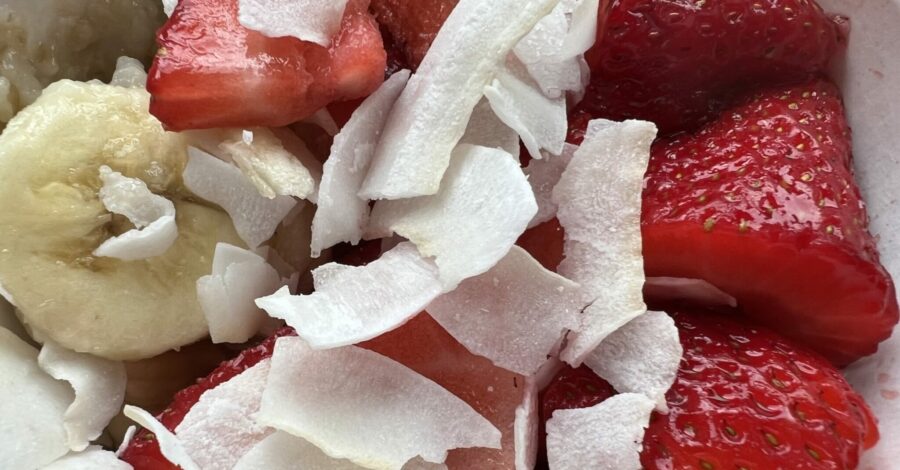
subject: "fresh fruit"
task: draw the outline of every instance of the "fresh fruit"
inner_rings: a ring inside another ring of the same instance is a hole
[[[349,1],[341,28],[329,49],[291,37],[271,38],[242,27],[237,18],[237,1],[182,0],[158,36],[160,49],[150,71],[147,88],[153,96],[150,109],[168,129],[177,130],[222,127],[279,127],[303,119],[331,102],[366,96],[382,83],[385,69],[385,52],[377,25],[366,9],[367,0]]]
[[[844,39],[841,27],[812,0],[773,0],[756,2],[748,0],[612,0],[601,15],[596,45],[585,55],[593,74],[591,84],[581,107],[593,116],[617,120],[636,118],[655,122],[662,134],[691,129],[718,114],[733,93],[749,86],[796,82],[824,71]]]
[[[218,241],[243,246],[225,212],[191,201],[179,178],[187,159],[184,138],[164,131],[159,122],[146,112],[149,96],[146,91],[100,84],[60,81],[47,88],[39,99],[14,118],[0,137],[0,244],[0,282],[11,294],[30,328],[67,348],[115,359],[143,359],[196,341],[207,334],[207,325],[196,297],[195,279],[210,272],[213,252]],[[94,250],[106,240],[133,227],[124,217],[110,214],[99,200],[99,167],[103,165],[145,182],[151,190],[174,201],[179,236],[164,255],[135,261],[93,256]]]
[[[684,135],[660,141],[654,146],[646,178],[642,218],[643,250],[647,275],[704,279],[737,299],[741,311],[786,336],[812,347],[840,366],[876,351],[879,342],[889,337],[898,319],[898,307],[891,278],[879,262],[875,239],[869,234],[866,209],[851,169],[850,135],[838,89],[825,81],[813,81],[799,86],[772,89],[750,96],[694,135]]]
[[[641,460],[644,469],[752,469],[785,468],[797,469],[856,468],[862,449],[872,447],[878,439],[876,424],[861,397],[852,390],[838,371],[819,356],[792,345],[773,333],[738,323],[730,319],[710,313],[701,314],[683,312],[673,315],[680,332],[684,354],[675,383],[667,394],[668,415],[654,414],[644,438]],[[610,394],[603,381],[583,368],[576,371],[565,370],[558,375],[543,394],[542,411],[546,419],[554,410],[592,406],[603,401]]]
[[[372,0],[371,8],[377,20],[386,30],[389,35],[394,46],[401,52],[408,65],[415,69],[421,62],[441,27],[459,0]]]

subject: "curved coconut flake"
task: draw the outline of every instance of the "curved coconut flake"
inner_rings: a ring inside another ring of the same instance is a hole
[[[119,460],[115,453],[105,450],[99,446],[90,446],[82,452],[71,453],[40,469],[42,470],[132,470],[132,466],[126,462]]]
[[[552,219],[556,216],[558,207],[552,197],[553,188],[556,186],[578,147],[574,145],[566,143],[561,154],[557,156],[546,154],[543,159],[532,159],[524,170],[535,196],[538,206],[538,212],[529,224],[529,228],[539,225]]]
[[[263,128],[258,128],[251,131],[244,131],[240,134],[232,133],[232,137],[221,142],[218,146],[249,179],[264,197],[271,199],[281,195],[313,200],[317,184],[316,180],[310,171],[295,155],[287,150],[271,130]]]
[[[163,10],[166,16],[170,17],[178,4],[178,0],[162,0]]]
[[[67,435],[67,442],[70,450],[81,451],[87,448],[90,442],[98,438],[114,416],[119,413],[125,396],[126,380],[125,367],[122,363],[68,350],[48,340],[43,346],[38,357],[38,363],[41,369],[52,377],[69,383],[75,393],[75,399],[64,412],[64,425]]]
[[[580,409],[556,410],[546,424],[547,436],[547,450],[550,467],[555,470],[580,470],[589,468],[596,470],[641,470],[640,455],[644,433],[655,404],[643,394],[624,393],[612,397],[593,407]]]
[[[644,289],[646,297],[659,300],[689,300],[698,302],[704,305],[715,307],[737,307],[738,303],[736,299],[705,280],[688,278],[662,277],[647,277]]]
[[[269,37],[279,37],[290,36],[305,41],[313,42],[324,47],[329,47],[333,36],[340,31],[342,18],[348,0],[238,0],[239,22],[246,28],[260,32]]]
[[[620,123],[596,120],[553,191],[553,199],[558,205],[558,218],[566,233],[565,258],[559,266],[560,274],[582,285],[593,303],[583,314],[581,327],[568,337],[569,343],[561,355],[564,360],[574,366],[580,365],[584,359],[606,336],[646,311],[642,295],[644,280],[640,223],[642,185],[650,154],[650,146],[656,135],[656,125],[641,121],[627,121]]]
[[[544,268],[523,249],[514,245],[507,255],[486,273],[463,281],[457,289],[438,298],[427,307],[427,311],[458,341],[474,354],[486,357],[499,367],[528,376],[536,373],[567,330],[577,327],[579,313],[584,308],[583,297],[578,285]]]
[[[360,194],[367,199],[396,199],[435,194],[438,190],[454,149],[464,133],[473,110],[483,95],[483,91],[518,40],[557,4],[559,0],[461,0],[455,7],[439,32],[418,70],[402,93],[389,117],[370,170]]]
[[[658,410],[665,413],[667,409],[665,395],[674,382],[683,353],[683,349],[679,340],[679,333],[673,321],[667,314],[662,312],[648,311],[612,333],[585,359],[585,364],[601,377],[606,380],[619,392],[642,393],[655,402]]]
[[[273,199],[264,198],[238,168],[194,147],[188,147],[188,162],[183,173],[185,187],[199,197],[222,207],[230,216],[239,235],[252,250],[271,238],[279,224],[298,202],[292,198],[285,196],[279,196]]]
[[[181,467],[184,470],[201,470],[186,451],[179,439],[152,415],[143,409],[130,405],[126,405],[123,411],[124,415],[150,432],[154,435],[162,455],[170,462]]]
[[[126,177],[106,166],[100,166],[100,178],[104,185],[98,190],[101,201],[109,212],[125,216],[136,228],[107,240],[92,253],[96,256],[112,257],[128,261],[150,258],[164,254],[174,242],[178,235],[175,217],[175,207],[171,201],[150,191],[146,184],[139,179]]]
[[[66,383],[55,380],[40,369],[37,361],[38,351],[6,329],[0,329],[0,417],[0,469],[24,469],[39,468],[63,456],[69,451],[63,417],[66,409],[75,399],[72,390]]]
[[[332,458],[347,459],[361,466],[377,469],[399,469],[417,455],[429,462],[443,463],[449,449],[475,447],[500,448],[500,431],[463,401],[435,383],[392,360],[373,352],[353,346],[322,351],[310,349],[301,338],[283,337],[277,341],[272,359],[272,365],[257,418],[262,423],[307,440]]]
[[[197,402],[188,412],[175,430],[175,434],[185,450],[201,469],[231,469],[244,455],[275,431],[257,423],[253,417],[259,409],[264,387],[270,368],[270,359],[264,359],[233,378],[202,394]]]
[[[256,300],[257,305],[274,317],[282,319],[315,349],[331,348],[353,344],[376,337],[401,325],[417,314],[441,293],[441,286],[434,263],[422,257],[411,243],[402,243],[377,260],[362,267],[343,266],[332,263],[316,269],[313,273],[316,289],[312,294],[292,296],[286,287],[271,295]]]
[[[267,317],[254,303],[257,298],[274,293],[282,284],[282,280],[277,270],[266,262],[264,258],[250,251],[219,242],[216,247],[211,274],[201,277],[197,281],[197,294],[199,302],[209,325],[210,337],[214,343],[244,343],[257,333]]]
[[[110,81],[110,85],[128,88],[143,88],[146,86],[147,74],[142,63],[136,59],[125,56],[117,58],[116,68]]]
[[[518,160],[520,151],[519,138],[517,133],[503,122],[495,113],[487,99],[483,99],[475,106],[464,135],[460,140],[460,144],[470,144],[485,147],[502,149]]]
[[[525,384],[526,391],[524,395],[523,403],[516,409],[514,425],[515,445],[515,470],[534,470],[536,463],[539,444],[539,428],[538,397],[539,389],[534,379],[528,378]]]
[[[574,6],[572,1],[563,0],[546,16],[540,20],[530,32],[520,40],[514,49],[515,56],[522,62],[547,97],[554,98],[563,97],[566,91],[576,91],[585,87],[581,77],[580,67],[575,54],[563,57],[562,49],[570,28],[570,16]]]
[[[570,17],[570,26],[567,34],[561,47],[560,54],[563,57],[575,57],[583,54],[595,44],[597,35],[600,0],[580,0],[572,10]]]
[[[550,98],[545,95],[531,77],[529,77],[519,64],[513,64],[498,70],[493,81],[484,90],[484,94],[496,114],[503,122],[516,131],[533,158],[541,158],[541,149],[545,149],[556,156],[562,152],[568,127],[566,108],[566,101],[564,97]]]
[[[121,456],[125,451],[128,447],[137,430],[137,427],[134,425],[129,425],[126,429],[121,442],[119,446],[115,452],[116,456]]]
[[[359,243],[369,219],[369,203],[357,195],[362,185],[388,114],[407,83],[410,71],[404,70],[393,75],[355,110],[348,122],[334,140],[329,157],[325,164],[319,193],[318,206],[312,225],[312,256],[318,258],[323,250],[341,242]]]
[[[396,233],[415,243],[422,255],[435,258],[446,291],[452,290],[464,279],[484,273],[505,256],[538,210],[531,188],[518,163],[505,151],[465,144],[456,149],[439,192],[432,196],[392,201],[381,201],[375,205],[370,221],[370,232],[381,237]]]

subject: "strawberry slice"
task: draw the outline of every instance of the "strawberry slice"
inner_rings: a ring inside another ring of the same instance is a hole
[[[368,12],[366,0],[351,0],[346,8],[341,29],[328,49],[293,37],[271,38],[242,27],[237,18],[237,0],[182,0],[158,35],[159,50],[149,74],[147,87],[152,96],[150,110],[168,129],[177,130],[222,127],[284,126],[309,116],[331,102],[357,98],[368,95],[383,82],[386,57],[377,24]]]
[[[898,319],[898,306],[891,277],[879,263],[876,242],[869,232],[865,206],[851,168],[850,134],[838,89],[826,81],[813,81],[800,86],[768,90],[749,97],[694,135],[684,135],[661,141],[654,146],[646,179],[642,218],[646,275],[697,278],[706,280],[737,298],[742,311],[781,333],[811,347],[841,366],[876,351],[879,342],[889,337]]]
[[[406,64],[414,69],[420,64],[442,25],[458,2],[458,0],[372,0],[371,9],[379,23],[386,29],[390,36],[393,44],[402,54],[405,59]]]
[[[585,55],[593,73],[590,88],[581,106],[593,116],[617,120],[636,118],[655,122],[663,133],[693,128],[718,114],[734,91],[761,84],[770,85],[800,81],[825,70],[844,38],[841,27],[812,0],[612,0],[599,22],[597,44]]]
[[[669,413],[665,415],[654,413],[644,438],[641,462],[644,469],[819,469],[856,468],[862,450],[874,446],[878,439],[877,427],[870,411],[860,396],[852,390],[838,370],[821,357],[791,344],[773,333],[738,323],[711,313],[680,312],[673,314],[685,352],[675,382],[666,397]],[[563,370],[551,383],[542,395],[542,416],[546,419],[556,410],[593,406],[615,393],[604,381],[585,368]]]

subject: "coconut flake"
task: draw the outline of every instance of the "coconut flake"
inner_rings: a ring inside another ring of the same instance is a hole
[[[498,70],[493,81],[484,90],[484,95],[490,102],[493,110],[502,121],[517,132],[528,151],[535,158],[541,158],[541,149],[545,149],[556,156],[562,152],[568,127],[565,97],[548,98],[522,68],[520,64],[514,64]]]
[[[496,114],[491,107],[491,102],[483,98],[475,107],[464,134],[460,140],[460,144],[469,144],[492,148],[502,149],[518,160],[520,151],[519,137],[515,130],[506,125]]]
[[[649,160],[650,146],[656,135],[656,125],[641,121],[627,121],[620,123],[598,120],[591,122],[584,141],[565,170],[553,192],[553,200],[559,205],[558,218],[566,233],[565,258],[559,266],[559,273],[582,285],[592,303],[584,312],[581,327],[568,337],[569,342],[561,357],[575,367],[611,333],[646,311],[642,295],[644,279],[640,225],[641,197],[644,174]]]
[[[278,196],[289,196],[305,199],[315,200],[317,182],[310,170],[291,152],[286,149],[270,129],[258,128],[251,131],[242,131],[239,139],[236,131],[232,137],[221,142],[218,146],[250,180],[263,196],[272,200]]]
[[[63,415],[74,398],[72,390],[66,383],[55,380],[40,369],[37,362],[38,351],[6,329],[0,329],[0,385],[0,438],[0,469],[24,469],[39,468],[65,455],[69,451]]]
[[[119,460],[115,453],[105,450],[99,446],[89,446],[83,452],[71,453],[40,469],[42,470],[132,470],[132,466],[126,462]]]
[[[125,56],[117,58],[116,68],[110,81],[110,85],[128,88],[143,88],[146,86],[147,74],[142,63],[136,59]]]
[[[272,295],[257,300],[257,305],[274,317],[282,319],[297,330],[298,335],[306,340],[313,348],[331,348],[353,344],[373,338],[400,326],[418,313],[442,292],[434,263],[423,258],[411,243],[401,243],[379,259],[362,267],[345,266],[332,263],[317,268],[314,272],[315,292],[309,295],[292,296],[285,287]]]
[[[500,448],[501,432],[463,401],[435,383],[392,360],[373,352],[353,346],[322,351],[310,349],[301,338],[284,337],[277,340],[272,360],[272,368],[264,392],[258,421],[307,440],[332,458],[348,459],[361,466],[380,469],[400,469],[407,461],[419,455],[427,462],[442,463],[450,449],[476,447]]]
[[[216,247],[212,267],[212,273],[197,279],[197,294],[199,302],[209,325],[210,337],[214,343],[243,343],[255,335],[266,320],[266,315],[254,304],[257,298],[274,293],[282,284],[281,276],[264,258],[250,251],[220,242]]]
[[[70,449],[77,452],[86,449],[91,441],[98,438],[114,416],[118,415],[124,399],[126,384],[126,374],[125,367],[122,363],[68,350],[48,340],[43,346],[38,357],[38,363],[41,369],[55,379],[69,382],[76,396],[66,410],[64,416],[64,425],[67,435],[67,443]]]
[[[578,3],[572,10],[570,17],[571,20],[569,30],[561,47],[560,52],[560,57],[575,57],[583,54],[595,44],[597,36],[600,0],[576,0]]]
[[[705,280],[686,278],[662,277],[647,277],[644,290],[646,297],[658,300],[688,300],[697,302],[707,306],[716,307],[737,307],[738,303],[736,299]]]
[[[233,378],[203,393],[175,430],[175,434],[185,450],[200,467],[206,469],[232,469],[241,458],[274,431],[257,423],[253,417],[260,407],[264,385],[270,369],[270,359],[264,359]]]
[[[560,98],[564,96],[566,91],[575,91],[584,87],[581,76],[578,60],[574,55],[567,57],[562,57],[562,48],[568,34],[570,21],[567,15],[571,13],[572,2],[563,0],[548,15],[541,19],[529,33],[521,39],[514,49],[514,54],[525,66],[546,96],[552,98]]]
[[[527,378],[525,385],[526,389],[523,402],[515,411],[514,429],[515,465],[515,470],[533,470],[536,465],[539,444],[538,423],[539,419],[538,406],[538,396],[539,390],[533,378]]]
[[[178,0],[162,0],[163,10],[167,17],[171,17],[174,10],[178,4]]]
[[[240,237],[254,250],[271,237],[279,224],[298,202],[292,198],[285,196],[279,196],[273,199],[268,199],[262,196],[238,168],[194,147],[188,147],[188,162],[183,173],[184,185],[197,196],[222,207],[230,216]]]
[[[260,32],[269,37],[279,37],[290,36],[305,41],[313,42],[324,47],[329,47],[333,36],[340,31],[343,14],[348,0],[238,0],[239,22],[246,28]]]
[[[532,159],[524,170],[535,196],[538,206],[538,212],[529,224],[529,229],[553,219],[556,215],[558,208],[552,197],[553,190],[577,150],[578,146],[566,143],[561,154],[557,156],[545,154],[543,159]]]
[[[174,204],[169,200],[150,191],[145,183],[139,179],[126,177],[104,165],[100,167],[100,178],[103,184],[99,192],[100,199],[108,211],[125,216],[136,228],[107,240],[92,253],[96,256],[117,258],[128,261],[150,258],[164,254],[178,237]]]
[[[389,117],[369,173],[360,194],[367,199],[395,199],[435,194],[440,189],[442,177],[448,166],[454,149],[464,133],[474,108],[482,97],[484,88],[491,80],[511,49],[559,0],[461,0],[443,25],[419,68],[398,100]]]
[[[357,196],[365,177],[388,114],[407,83],[410,72],[406,70],[394,74],[374,93],[368,97],[352,115],[350,119],[334,140],[329,157],[325,164],[319,195],[318,206],[312,225],[312,257],[319,257],[322,250],[341,242],[359,243],[368,222],[369,214],[368,201]]]
[[[514,245],[507,255],[495,266],[484,274],[463,281],[457,289],[438,298],[428,306],[427,311],[458,341],[474,354],[484,356],[500,367],[527,376],[536,373],[566,331],[578,325],[578,316],[584,306],[578,285],[544,268],[523,249]]]
[[[128,447],[137,430],[136,426],[130,424],[127,428],[124,434],[121,442],[115,453],[117,457],[120,457],[125,451]]]
[[[124,415],[154,434],[160,450],[163,456],[171,463],[179,466],[184,470],[201,470],[186,451],[180,440],[152,415],[143,409],[130,405],[126,405],[123,411]]]
[[[606,380],[619,392],[642,393],[656,403],[657,411],[667,412],[665,395],[674,382],[683,353],[678,330],[670,317],[662,312],[649,311],[633,320],[607,337],[585,360],[585,364],[601,377]]]
[[[432,196],[392,201],[382,201],[375,205],[370,222],[370,235],[382,237],[395,233],[414,242],[423,256],[434,257],[446,291],[452,290],[464,279],[484,273],[505,256],[538,210],[529,184],[517,162],[505,151],[465,144],[459,146],[456,150],[439,192]]]

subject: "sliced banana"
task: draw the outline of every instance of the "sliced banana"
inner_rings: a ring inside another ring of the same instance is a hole
[[[207,326],[196,298],[196,279],[210,272],[214,249],[218,241],[244,247],[227,215],[221,210],[194,201],[180,180],[187,159],[184,138],[164,131],[158,121],[148,113],[149,96],[145,90],[63,80],[48,87],[39,99],[11,121],[0,139],[0,281],[14,297],[26,323],[35,331],[70,349],[118,360],[132,360],[150,357],[195,341],[207,334]],[[135,261],[93,256],[93,251],[108,239],[134,228],[126,218],[107,212],[99,197],[99,168],[105,165],[126,176],[143,180],[152,191],[174,201],[179,237],[164,255]]]

